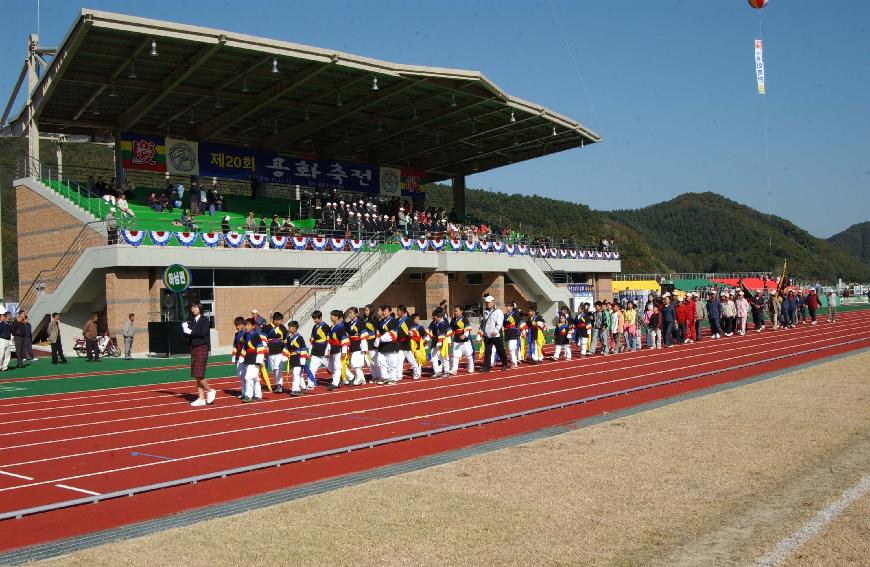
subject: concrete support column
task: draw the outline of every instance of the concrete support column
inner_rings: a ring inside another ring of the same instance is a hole
[[[502,307],[505,303],[505,290],[504,275],[501,273],[497,273],[490,275],[492,276],[487,289],[494,298],[497,306]]]
[[[115,336],[123,355],[124,346],[123,333],[124,326],[130,313],[135,314],[135,331],[133,349],[133,353],[143,353],[148,351],[148,329],[149,311],[152,307],[154,284],[150,268],[117,268],[107,270],[105,275],[106,297],[106,322],[110,336]]]
[[[453,202],[453,207],[460,221],[464,221],[466,217],[466,184],[465,175],[452,178]]]
[[[35,51],[38,45],[38,36],[35,34],[30,34],[29,39],[29,54],[27,62],[27,89],[26,108],[28,119],[27,124],[28,152],[27,156],[30,167],[29,176],[39,179],[40,175],[39,162],[40,150],[39,129],[35,117],[32,96],[39,80],[38,73],[38,63],[36,57]]]
[[[426,311],[425,316],[420,317],[424,319],[430,319],[432,311],[437,308],[442,300],[447,300],[449,305],[450,299],[449,279],[447,272],[432,272],[425,275],[425,303]]]
[[[126,178],[123,166],[123,154],[121,144],[121,131],[113,131],[114,147],[114,166],[115,176],[119,187],[122,187]]]

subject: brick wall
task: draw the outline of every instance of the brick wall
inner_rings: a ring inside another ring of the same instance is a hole
[[[150,314],[159,300],[159,291],[162,281],[162,275],[154,268],[118,268],[107,270],[105,274],[106,304],[105,323],[110,335],[117,337],[119,345],[123,351],[123,329],[130,313],[135,314],[135,328],[133,352],[147,352],[149,336],[147,326]]]
[[[229,346],[235,333],[233,321],[236,316],[241,316],[246,318],[251,316],[251,309],[257,309],[264,318],[270,321],[273,310],[285,312],[285,323],[287,310],[306,294],[312,288],[304,287],[282,286],[284,287],[220,287],[214,289],[215,328],[218,333],[218,346]],[[296,318],[310,317],[310,314],[295,314]]]
[[[81,231],[83,224],[65,211],[27,187],[19,186],[16,189],[18,281],[18,291],[20,299],[37,277],[46,284],[46,291],[53,292],[59,280],[53,271],[58,262]],[[88,239],[93,239],[92,245],[103,244],[103,239],[94,230],[86,233]],[[40,276],[39,273],[44,270],[50,271]]]
[[[432,272],[424,274],[425,288],[425,306],[426,320],[431,312],[438,307],[440,302],[444,300],[450,301],[450,285],[447,272]]]
[[[409,313],[414,313],[419,312],[424,320],[429,317],[423,315],[427,308],[426,289],[426,277],[425,273],[422,280],[411,280],[409,273],[403,274],[378,297],[372,304],[378,306],[386,304],[394,308],[401,303],[407,306]]]

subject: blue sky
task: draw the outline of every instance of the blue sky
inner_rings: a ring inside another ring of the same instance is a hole
[[[870,1],[773,0],[761,15],[743,0],[529,1],[507,0],[371,1],[181,0],[92,0],[87,7],[171,20],[315,45],[405,63],[478,69],[512,94],[544,105],[583,123],[603,136],[604,143],[471,176],[469,186],[574,200],[598,209],[630,208],[666,200],[686,191],[714,191],[764,211],[768,208],[823,238],[870,217]],[[36,29],[36,0],[4,0],[4,34],[0,35],[0,91],[6,100],[24,58],[27,34]],[[82,4],[59,0],[42,0],[40,30],[43,45],[56,44],[64,36]],[[765,44],[769,160],[765,159],[763,98],[756,93],[752,47],[761,22]]]

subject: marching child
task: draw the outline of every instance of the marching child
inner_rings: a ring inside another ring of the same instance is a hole
[[[346,329],[346,325],[343,319],[344,315],[342,311],[338,310],[333,310],[330,315],[332,326],[329,336],[330,356],[330,367],[332,371],[332,381],[326,386],[329,391],[336,391],[342,383],[347,384],[347,377],[344,375],[346,370],[349,357],[349,347],[350,343]]]
[[[591,329],[587,317],[586,304],[581,304],[578,308],[577,314],[574,320],[574,336],[575,342],[580,350],[580,355],[585,357],[587,349],[588,339],[587,329]]]
[[[505,338],[507,345],[508,354],[511,360],[511,366],[517,369],[520,351],[520,326],[521,320],[519,311],[515,310],[511,305],[505,305],[504,310],[505,315],[504,322],[504,328]]]
[[[236,333],[233,340],[233,344],[231,360],[235,368],[236,374],[239,379],[240,385],[240,391],[238,398],[244,397],[245,376],[244,355],[244,340],[247,333],[245,326],[245,319],[238,315],[234,320],[234,324],[236,328]]]
[[[454,316],[450,323],[453,346],[453,361],[449,373],[455,376],[458,372],[461,359],[464,355],[467,361],[469,375],[474,373],[474,351],[471,340],[471,327],[460,306],[454,306]]]
[[[415,357],[418,366],[421,370],[427,364],[427,358],[424,343],[427,339],[427,333],[420,323],[420,317],[419,313],[414,313],[411,317],[411,325],[409,326],[411,339],[411,350]]]
[[[359,313],[357,307],[350,307],[346,312],[347,322],[347,332],[349,340],[349,354],[350,352],[349,366],[353,374],[354,379],[351,384],[356,386],[365,384],[365,376],[363,370],[365,363],[365,356],[366,352],[363,347],[368,336],[368,333],[365,322],[359,317]]]
[[[448,360],[450,327],[444,319],[444,312],[439,308],[432,311],[432,321],[430,328],[432,345],[431,358],[433,370],[432,378],[449,377],[449,364]]]
[[[562,352],[564,351],[566,360],[571,360],[571,354],[569,334],[572,326],[568,322],[564,312],[559,315],[558,323],[554,331],[554,337],[555,349],[553,357],[553,360],[558,360]]]
[[[293,397],[298,397],[302,395],[306,388],[304,388],[307,380],[305,373],[305,367],[308,356],[308,351],[304,339],[298,331],[299,323],[296,321],[291,321],[288,325],[288,336],[284,353],[289,362],[289,367],[292,374],[290,395]]]
[[[379,308],[381,316],[376,331],[375,345],[378,350],[379,373],[380,379],[375,383],[390,385],[398,384],[401,367],[399,360],[397,337],[395,330],[396,322],[392,315],[391,306],[384,305]]]
[[[309,362],[310,377],[309,380],[309,389],[316,387],[316,375],[319,368],[323,367],[330,369],[328,352],[329,348],[328,338],[331,330],[329,325],[322,321],[322,312],[316,309],[312,314],[313,325],[310,338],[311,344],[311,350]]]
[[[266,348],[262,335],[256,329],[256,321],[252,318],[247,318],[245,322],[245,332],[243,352],[244,372],[245,382],[241,401],[247,403],[253,401],[258,401],[262,399],[262,394],[260,380],[261,369],[266,355]]]
[[[529,346],[528,351],[533,365],[543,361],[543,356],[544,332],[546,328],[546,324],[543,318],[533,308],[529,308],[527,321]]]
[[[279,312],[274,312],[272,316],[272,324],[262,327],[262,333],[266,338],[269,366],[274,375],[274,382],[275,384],[274,393],[283,393],[283,365],[288,361],[284,354],[285,348],[285,342],[289,332],[283,323],[283,314]]]
[[[398,379],[402,378],[402,368],[403,360],[408,362],[412,372],[412,376],[413,380],[418,380],[421,375],[421,369],[416,358],[412,352],[412,328],[413,324],[405,306],[400,304],[397,307],[398,320],[396,322],[396,338],[398,345],[399,352],[398,369]]]

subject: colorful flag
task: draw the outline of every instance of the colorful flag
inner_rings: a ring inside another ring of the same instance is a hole
[[[755,42],[755,62],[758,94],[765,95],[765,80],[764,69],[762,39],[757,39]]]
[[[124,168],[128,170],[143,170],[157,172],[166,172],[165,140],[163,136],[142,135],[129,133],[122,133],[121,142],[121,154]]]

